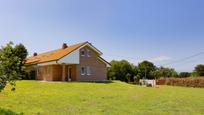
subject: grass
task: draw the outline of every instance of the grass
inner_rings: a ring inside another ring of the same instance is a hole
[[[25,115],[40,114],[47,115],[58,114],[62,115],[67,114],[88,114],[86,115],[95,114],[93,115],[101,114],[103,115],[114,114],[118,115],[119,114],[123,115],[128,114],[156,114],[154,115],[162,114],[166,115],[167,114],[185,115],[198,114],[204,114],[204,89],[198,88],[175,87],[169,86],[161,86],[158,88],[141,87],[141,86],[132,85],[117,81],[115,81],[108,83],[90,83],[86,82],[58,83],[49,82],[29,81],[17,81],[17,89],[15,92],[11,92],[8,86],[0,95],[0,113],[3,113],[4,115],[17,114],[24,113]]]

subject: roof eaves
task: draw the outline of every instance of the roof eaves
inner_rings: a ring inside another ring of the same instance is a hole
[[[111,64],[101,57],[99,56],[98,58],[102,61],[109,66],[111,66]]]

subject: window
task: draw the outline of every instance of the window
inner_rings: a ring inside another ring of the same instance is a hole
[[[87,49],[87,57],[91,57],[91,50]]]
[[[81,56],[85,56],[85,49],[81,49]]]
[[[91,75],[91,71],[89,66],[86,67],[87,73],[87,75]]]
[[[84,71],[86,71],[85,68],[86,67],[81,67],[81,75],[85,75],[86,72]]]

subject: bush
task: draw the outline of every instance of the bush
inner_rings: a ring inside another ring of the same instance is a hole
[[[34,71],[28,71],[30,72],[26,72],[24,77],[21,78],[24,80],[35,80],[36,72]]]
[[[191,77],[187,78],[170,78],[166,80],[166,83],[167,85],[178,86],[193,87],[204,87],[204,78],[202,77]]]
[[[134,83],[139,83],[140,76],[138,75],[136,76],[134,76]]]
[[[107,73],[108,79],[117,80],[119,80],[127,82],[131,82],[133,81],[133,77],[135,72],[134,71],[134,65],[125,60],[117,61],[113,60],[112,62],[111,60],[111,66],[112,67],[108,68],[108,72]]]
[[[8,109],[4,109],[0,108],[0,114],[3,115],[23,115],[23,113],[16,113]]]
[[[179,75],[180,78],[184,78],[192,76],[191,75],[191,73],[187,72],[181,72]]]
[[[145,86],[149,87],[153,87],[152,84],[148,84]]]

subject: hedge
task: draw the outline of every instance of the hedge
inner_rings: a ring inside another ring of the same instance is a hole
[[[166,80],[166,85],[178,86],[193,87],[203,87],[204,89],[204,77],[189,77],[187,78],[170,78]]]

